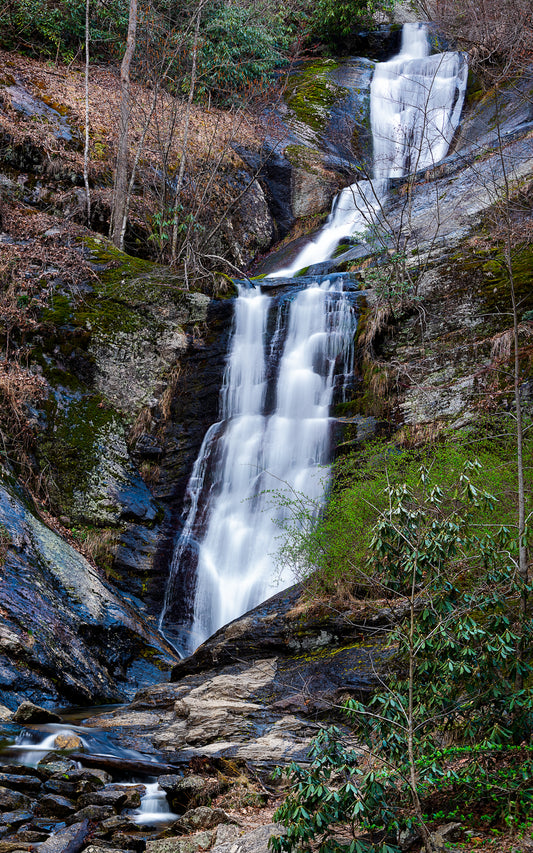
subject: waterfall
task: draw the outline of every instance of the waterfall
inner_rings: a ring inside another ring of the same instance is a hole
[[[304,495],[310,506],[319,506],[327,486],[330,437],[329,408],[335,386],[352,373],[355,316],[341,277],[334,277],[273,300],[256,289],[242,289],[236,302],[234,329],[221,395],[221,421],[209,430],[188,486],[189,513],[175,553],[160,626],[181,651],[190,651],[217,629],[293,581],[291,575],[277,571],[275,557],[276,543],[289,501],[293,496]],[[196,587],[191,624],[170,631],[167,626],[175,584],[183,561],[195,563]],[[270,312],[275,313],[272,345],[267,341],[266,332]]]
[[[468,75],[468,64],[463,54],[449,51],[429,56],[429,44],[426,24],[411,23],[403,25],[401,52],[391,60],[376,65],[370,88],[370,116],[373,144],[373,179],[360,180],[345,188],[335,199],[328,221],[317,237],[300,252],[291,266],[270,274],[274,278],[288,278],[305,268],[328,260],[341,239],[356,235],[363,236],[376,221],[385,205],[389,180],[435,165],[446,155],[460,118]]]
[[[295,579],[277,567],[275,551],[289,501],[301,495],[310,507],[320,507],[329,483],[330,422],[329,409],[335,389],[352,370],[355,324],[354,299],[342,276],[334,275],[306,286],[296,278],[290,292],[273,299],[255,288],[240,290],[235,309],[234,327],[220,400],[220,421],[207,432],[187,489],[188,514],[174,554],[159,627],[182,654],[189,653],[208,636]],[[466,84],[467,64],[460,53],[446,52],[430,56],[426,26],[410,23],[404,27],[401,52],[389,62],[377,64],[371,87],[371,121],[374,149],[373,177],[344,188],[335,201],[328,222],[317,238],[300,252],[293,266],[268,276],[288,278],[305,267],[328,260],[342,237],[362,233],[377,220],[385,201],[389,179],[431,165],[445,155],[459,119]],[[188,584],[195,589],[189,612],[178,619],[175,609],[176,593]]]

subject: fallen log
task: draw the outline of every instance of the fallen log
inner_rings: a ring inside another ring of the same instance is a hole
[[[69,753],[69,758],[82,764],[88,767],[94,767],[116,773],[119,771],[124,773],[133,775],[138,774],[152,776],[156,777],[165,774],[181,774],[179,767],[175,764],[170,764],[117,757],[106,755],[93,754],[77,752]]]

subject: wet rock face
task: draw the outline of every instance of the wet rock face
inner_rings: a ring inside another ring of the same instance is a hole
[[[119,590],[138,599],[147,612],[155,616],[160,609],[183,493],[205,431],[217,419],[218,399],[232,317],[232,301],[187,291],[172,271],[153,263],[128,257],[103,240],[93,240],[85,249],[99,276],[77,289],[59,287],[49,308],[43,312],[41,328],[32,342],[32,360],[46,384],[46,398],[36,408],[36,460],[45,475],[53,511],[80,541]]]
[[[37,697],[47,705],[115,700],[122,698],[136,681],[150,683],[162,676],[173,660],[174,655],[134,606],[125,602],[103,582],[93,567],[75,550],[33,515],[6,483],[0,483],[0,521],[4,542],[0,590],[3,620],[0,629],[0,700],[14,710],[26,696]],[[26,704],[18,711],[19,717],[32,719],[39,710]]]

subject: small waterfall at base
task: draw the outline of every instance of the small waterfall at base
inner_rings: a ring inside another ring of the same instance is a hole
[[[291,291],[273,299],[256,289],[241,289],[236,302],[234,328],[220,401],[221,420],[207,432],[187,488],[188,514],[174,555],[158,627],[182,654],[189,653],[213,632],[295,580],[289,572],[278,569],[274,553],[290,499],[300,498],[319,511],[329,483],[330,407],[334,392],[352,371],[355,326],[354,295],[339,274],[313,280],[308,287],[301,277],[291,282]],[[412,23],[404,26],[401,52],[397,57],[376,67],[371,87],[371,120],[374,149],[373,179],[355,182],[336,198],[329,220],[314,242],[305,247],[292,266],[268,276],[287,279],[306,267],[329,259],[342,237],[363,233],[380,218],[389,179],[433,164],[445,155],[459,119],[466,85],[467,65],[461,53],[447,52],[430,56],[426,26]],[[176,607],[177,591],[193,587],[192,600]]]

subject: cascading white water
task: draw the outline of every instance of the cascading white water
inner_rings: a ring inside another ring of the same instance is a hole
[[[301,493],[317,508],[323,500],[329,477],[329,411],[336,372],[350,373],[355,320],[350,299],[338,277],[299,290],[291,301],[281,301],[271,345],[265,339],[272,300],[257,289],[242,290],[236,303],[234,332],[221,396],[221,421],[208,430],[188,486],[189,512],[174,555],[159,626],[183,653],[189,653],[211,633],[294,580],[289,574],[277,574],[274,554],[287,499]],[[319,236],[300,253],[292,267],[270,274],[269,278],[287,278],[306,267],[329,259],[340,238],[363,232],[376,221],[385,199],[389,178],[430,165],[445,155],[459,119],[466,83],[467,65],[461,54],[448,52],[430,56],[425,25],[411,24],[404,26],[401,52],[395,59],[377,66],[371,88],[371,121],[374,144],[373,180],[359,181],[342,191],[335,201],[330,218]],[[180,628],[172,624],[175,587],[183,565],[195,576],[194,611]],[[274,509],[270,489],[278,492]]]
[[[433,166],[446,155],[460,118],[469,69],[464,54],[449,51],[430,55],[427,28],[425,24],[411,23],[403,26],[401,52],[391,60],[376,65],[370,88],[370,114],[373,145],[373,180],[361,180],[344,189],[335,199],[328,222],[315,239],[300,252],[291,266],[269,274],[273,278],[293,277],[299,270],[328,260],[341,239],[366,232],[375,222],[385,203],[389,179],[399,177]]]
[[[140,807],[134,815],[134,820],[137,824],[144,825],[152,825],[162,823],[169,823],[177,819],[178,815],[171,812],[169,806],[165,791],[159,786],[158,782],[145,783],[145,793],[142,797]]]
[[[281,358],[275,365],[277,352],[271,353],[265,334],[272,299],[254,289],[242,290],[236,303],[234,332],[221,395],[222,422],[209,430],[189,485],[190,511],[175,554],[160,625],[164,631],[174,576],[186,551],[196,551],[196,589],[192,627],[186,629],[177,644],[185,651],[191,650],[222,625],[235,618],[293,580],[292,576],[277,574],[274,555],[279,526],[285,514],[284,498],[299,493],[319,503],[326,487],[330,424],[328,415],[336,373],[349,374],[352,369],[355,318],[340,278],[299,290],[292,299],[279,301],[274,338],[284,342]],[[215,482],[207,488],[205,480],[210,466],[215,469]],[[276,508],[272,508],[272,490],[276,491]],[[269,409],[269,393],[274,399],[273,410]]]

